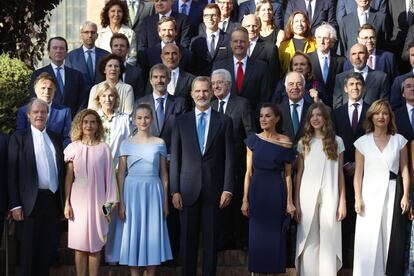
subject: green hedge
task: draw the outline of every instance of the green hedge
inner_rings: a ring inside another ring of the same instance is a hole
[[[6,54],[1,54],[0,57],[0,131],[7,133],[11,133],[14,131],[15,127],[16,114],[17,108],[21,106],[27,102],[29,97],[29,84],[32,71],[21,61],[17,59],[11,58]]]

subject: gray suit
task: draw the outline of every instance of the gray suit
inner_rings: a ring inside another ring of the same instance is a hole
[[[138,9],[136,13],[135,18],[131,21],[133,21],[131,26],[130,26],[135,32],[137,36],[138,34],[138,30],[141,25],[146,17],[153,15],[155,13],[154,9],[154,5],[153,2],[141,0],[139,0]]]
[[[369,69],[367,76],[365,80],[365,91],[363,97],[365,103],[372,104],[375,100],[382,99],[389,100],[389,79],[387,75],[383,72]],[[352,69],[336,76],[334,93],[333,96],[333,107],[334,109],[338,108],[344,104],[348,101],[348,97],[344,90],[344,78],[350,73],[355,71]]]

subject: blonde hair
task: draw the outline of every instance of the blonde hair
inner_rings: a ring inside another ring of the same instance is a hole
[[[105,81],[99,84],[98,85],[96,91],[95,96],[93,99],[94,105],[100,108],[101,108],[101,103],[100,105],[99,98],[107,91],[111,91],[115,96],[115,102],[113,108],[113,110],[117,109],[119,106],[119,95],[117,90],[116,87]]]
[[[392,135],[396,134],[397,132],[397,128],[395,122],[395,116],[388,101],[386,100],[381,99],[373,102],[367,111],[366,116],[364,123],[365,132],[367,133],[374,132],[375,128],[373,121],[373,117],[374,115],[379,113],[380,112],[387,111],[389,114],[389,122],[387,128],[387,134]]]
[[[101,119],[99,115],[95,110],[89,109],[85,109],[77,113],[72,123],[72,125],[70,133],[70,137],[72,142],[80,140],[83,138],[83,132],[82,127],[84,118],[89,115],[94,115],[96,119],[98,127],[98,128],[95,134],[95,139],[98,141],[103,141],[104,137],[104,131]]]

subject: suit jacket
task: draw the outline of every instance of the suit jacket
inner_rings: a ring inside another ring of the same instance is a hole
[[[244,98],[234,95],[230,95],[224,114],[228,116],[232,119],[233,125],[233,134],[235,154],[235,174],[244,174],[246,162],[245,163],[246,147],[243,140],[250,134],[255,133],[252,122],[252,119],[248,101]],[[211,104],[213,110],[219,111],[219,102],[216,98]]]
[[[29,216],[32,212],[37,198],[39,183],[38,185],[38,179],[35,155],[31,128],[27,128],[24,132],[17,132],[12,135],[9,142],[8,151],[8,174],[9,204],[9,209],[12,209],[18,206],[22,207],[25,216]],[[61,205],[63,203],[63,190],[65,175],[62,140],[57,134],[47,130],[47,133],[54,146],[56,154],[55,159],[57,167],[59,186],[56,193],[60,196]]]
[[[225,32],[226,33],[230,35],[231,35],[233,29],[236,27],[241,25],[240,22],[234,21],[231,19],[230,18],[226,27]],[[205,35],[206,31],[206,27],[204,23],[201,23],[199,26],[198,31],[198,35]]]
[[[308,54],[308,55],[311,60],[313,71],[313,75],[316,80],[320,82],[325,84],[326,91],[328,95],[327,96],[331,99],[328,105],[332,107],[332,101],[333,93],[335,85],[335,76],[343,72],[343,65],[345,61],[344,57],[337,56],[332,50],[330,56],[329,69],[326,84],[324,81],[317,51]]]
[[[7,135],[0,133],[0,215],[3,216],[4,212],[8,210],[8,200],[7,193],[8,195],[7,182],[7,171],[8,173],[7,165],[8,139]]]
[[[159,20],[159,14],[155,14],[147,17],[143,22],[141,26],[138,30],[137,41],[137,47],[139,51],[153,46],[160,42],[160,39],[158,35],[157,24]],[[177,44],[187,48],[189,47],[191,37],[190,34],[190,25],[188,19],[186,15],[182,14],[172,11],[171,16],[176,20],[177,26],[177,36],[175,40]]]
[[[299,120],[300,118],[299,125],[299,129],[296,135],[294,133],[292,122],[290,107],[289,101],[287,100],[279,104],[278,105],[279,109],[281,112],[283,120],[282,121],[282,132],[283,134],[288,136],[291,140],[294,145],[296,145],[303,134],[303,128],[305,123],[306,115],[308,109],[310,105],[305,100],[304,102],[301,114]]]
[[[137,38],[138,36],[138,31],[140,27],[143,23],[145,19],[149,16],[153,15],[155,12],[154,7],[154,3],[149,1],[139,0],[138,3],[138,9],[136,13],[135,18],[132,19],[132,25],[129,26],[135,31]]]
[[[394,111],[395,110],[399,108],[405,104],[405,100],[402,96],[402,84],[405,79],[406,78],[413,75],[413,71],[410,72],[399,76],[395,78],[391,88],[390,97],[390,103]]]
[[[354,134],[351,124],[348,113],[348,103],[345,104],[336,109],[332,110],[332,121],[336,131],[336,134],[341,137],[343,141],[345,146],[344,159],[344,164],[350,162],[350,163],[355,162],[355,148],[353,144],[357,139],[365,134],[365,131],[363,125],[365,120],[365,116],[369,106],[367,103],[363,103],[361,112],[356,131]]]
[[[125,67],[125,77],[124,82],[132,86],[134,93],[134,98],[135,100],[140,98],[144,96],[145,92],[145,83],[144,75],[143,71],[139,65],[135,66],[131,65],[127,63]]]
[[[380,71],[374,70],[369,69],[367,76],[365,80],[365,91],[363,97],[365,103],[372,104],[375,100],[382,99],[389,99],[389,80],[388,75]],[[333,107],[334,109],[346,103],[348,98],[347,94],[344,91],[344,79],[350,72],[354,72],[354,70],[350,70],[342,73],[336,76],[334,93],[333,98]]]
[[[414,138],[414,131],[413,131],[409,117],[408,111],[406,105],[403,105],[395,111],[395,119],[398,131],[398,133],[402,135],[409,141],[408,145],[410,145],[410,143]]]
[[[375,55],[375,66],[374,70],[376,70],[381,71],[387,74],[390,80],[394,80],[398,75],[398,69],[396,60],[394,54],[390,52],[377,49],[376,48]],[[352,69],[353,67],[349,60],[347,59],[344,64],[344,71],[346,71]]]
[[[347,53],[352,46],[357,42],[358,31],[360,27],[359,19],[357,14],[355,11],[343,17],[339,30],[340,30],[341,46],[343,50],[343,53]],[[367,23],[373,25],[376,31],[377,43],[377,48],[383,48],[387,40],[389,35],[388,28],[386,25],[386,16],[383,12],[378,12],[370,8]]]
[[[60,90],[58,84],[53,101],[57,105],[69,107],[71,109],[72,119],[78,111],[86,107],[89,95],[89,91],[85,91],[86,88],[82,74],[78,71],[67,66],[64,66],[65,76],[65,84],[63,94]],[[30,83],[30,97],[36,97],[34,90],[34,81],[41,73],[45,72],[51,75],[55,80],[57,84],[54,70],[50,64],[37,70],[32,73]]]
[[[267,63],[270,76],[269,84],[271,91],[274,91],[277,83],[281,77],[281,71],[278,52],[278,46],[268,43],[259,37],[257,41],[253,51],[250,56],[250,59],[256,59],[261,60]]]
[[[197,136],[195,112],[194,111],[186,113],[177,118],[172,137],[171,150],[170,175],[170,191],[172,194],[177,193],[181,193],[183,205],[188,206],[194,204],[202,192],[203,196],[202,201],[207,204],[218,204],[220,196],[223,191],[233,192],[234,176],[234,156],[233,133],[232,121],[230,117],[222,115],[212,109],[207,139],[204,154],[201,153]]]
[[[401,57],[404,62],[409,63],[408,46],[413,40],[414,42],[414,25],[410,26],[407,32],[406,39],[405,37],[404,47],[402,51]]]
[[[52,103],[49,113],[47,123],[47,130],[59,134],[62,139],[63,145],[65,147],[71,142],[69,134],[71,129],[72,119],[70,109],[62,106],[57,105]],[[27,117],[27,104],[18,109],[17,113],[16,124],[16,131],[23,131],[30,127],[30,122]]]
[[[317,27],[323,22],[327,22],[335,28],[339,27],[338,26],[335,14],[335,8],[333,0],[316,0],[314,10],[312,15],[311,24],[311,33],[313,36]],[[306,13],[306,5],[304,0],[288,0],[286,9],[285,13],[285,17],[284,24],[286,25],[289,17],[291,13],[297,10],[302,11]]]
[[[95,70],[95,76],[91,79],[88,74],[87,66],[84,54],[83,48],[82,46],[69,52],[65,60],[65,65],[74,69],[82,73],[85,84],[87,91],[90,91],[91,87],[96,84],[101,82],[104,80],[104,76],[101,75],[99,71],[99,64],[101,60],[105,55],[110,54],[109,52],[101,48],[95,47],[95,62],[94,66]]]
[[[227,57],[227,53],[230,48],[230,35],[222,31],[220,31],[218,39],[217,45],[213,55],[211,55],[208,49],[206,33],[197,36],[192,39],[190,47],[194,60],[193,67],[191,72],[198,76],[202,75],[205,76],[210,76],[212,69],[213,63],[216,61],[221,60]]]
[[[337,1],[336,10],[336,17],[338,24],[341,24],[342,22],[343,17],[355,11],[357,8],[356,2],[353,0],[339,0]],[[373,0],[370,5],[374,10],[379,11],[386,13],[387,9],[387,0]]]
[[[172,131],[175,125],[176,117],[177,117],[185,112],[185,102],[184,98],[176,97],[172,95],[168,95],[165,105],[164,118],[164,122],[161,130],[158,125],[157,120],[154,119],[151,125],[150,129],[151,135],[156,136],[161,138],[165,141],[168,153],[170,153]],[[153,113],[156,117],[156,112],[154,98],[152,94],[150,94],[138,99],[137,104],[145,103],[150,104],[153,110]]]
[[[256,10],[256,5],[254,0],[249,0],[244,2],[239,5],[238,17],[238,21],[241,22],[246,14],[255,14]],[[283,23],[283,8],[281,4],[277,2],[272,2],[271,0],[271,2],[273,9],[273,16],[275,25],[280,29],[283,29],[284,24]]]
[[[204,4],[197,1],[192,1],[191,4],[188,15],[187,16],[188,22],[190,25],[190,30],[189,34],[191,38],[197,35],[198,31],[198,27],[203,21],[203,10],[205,5]],[[172,10],[177,13],[180,13],[182,7],[178,7],[179,0],[176,1],[174,1],[172,6]],[[187,8],[188,10],[188,5]]]
[[[236,74],[234,71],[234,66],[233,55],[231,57],[218,61],[213,64],[213,71],[216,69],[225,69],[229,71],[232,77],[232,83],[231,92],[232,94],[241,96],[249,100],[250,106],[252,111],[256,111],[261,103],[269,101],[271,97],[271,92],[268,80],[270,79],[268,73],[268,71],[266,63],[262,61],[249,58],[247,60],[246,68],[243,80],[242,89],[239,93],[236,84]],[[252,114],[255,116],[255,113]]]
[[[406,1],[404,0],[389,0],[387,4],[388,4],[388,9],[387,9],[390,20],[390,26],[392,33],[389,45],[389,50],[394,52],[398,56],[401,52],[403,48],[404,42],[407,36],[407,32],[410,27],[407,20]]]

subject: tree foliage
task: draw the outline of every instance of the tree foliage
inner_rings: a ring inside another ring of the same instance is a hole
[[[47,37],[47,30],[49,26],[50,13],[62,0],[0,0],[0,52],[7,53],[10,57],[14,57],[20,59],[28,66],[33,68],[42,57]]]

